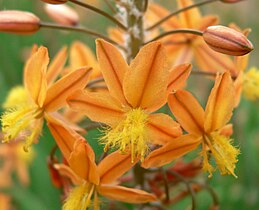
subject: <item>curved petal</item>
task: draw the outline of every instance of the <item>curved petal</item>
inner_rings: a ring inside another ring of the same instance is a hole
[[[37,52],[33,53],[32,55],[27,62],[24,71],[24,84],[30,95],[36,104],[41,108],[43,104],[46,96],[47,86],[46,76],[46,72],[49,61],[48,51],[47,48],[41,46],[37,51]]]
[[[95,163],[95,156],[94,152],[88,143],[82,138],[83,139],[79,139],[75,142],[73,150],[68,160],[69,165],[75,173],[83,179],[91,183],[98,185],[100,180],[99,178],[99,174],[97,170],[97,167]]]
[[[160,167],[167,164],[189,152],[195,149],[201,142],[201,137],[199,137],[189,134],[178,137],[169,142],[165,145],[160,148],[157,149],[150,153],[144,161],[143,161],[141,166],[145,168],[158,167]]]
[[[175,90],[181,89],[185,86],[187,78],[189,77],[192,67],[192,65],[190,64],[182,64],[177,66],[175,66],[171,71],[170,69],[169,79],[168,88],[167,86],[168,91],[173,91],[171,90],[177,91]]]
[[[68,178],[72,181],[73,184],[77,185],[81,184],[83,180],[76,174],[75,173],[70,167],[64,164],[54,164],[54,167],[60,174],[61,175]]]
[[[128,66],[126,62],[121,54],[118,49],[111,44],[103,40],[99,39],[97,39],[96,44],[97,52],[97,56],[102,74],[109,90],[112,96],[114,97],[123,103],[127,103],[123,93],[123,85],[122,85],[124,77],[125,72],[128,71]]]
[[[130,70],[126,72],[124,81],[123,82],[123,87],[126,99],[131,104],[133,108],[142,107],[140,108],[147,109],[151,112],[156,110],[165,104],[167,95],[167,87],[169,71],[165,51],[160,42],[154,42],[144,46],[139,52],[135,58],[130,65]]]
[[[58,53],[55,57],[50,64],[50,65],[47,71],[47,81],[48,85],[53,83],[57,78],[59,74],[60,74],[63,69],[64,66],[66,62],[67,56],[67,47],[63,47]]]
[[[137,189],[133,189],[120,186],[113,186],[105,185],[101,185],[100,187],[99,185],[98,191],[101,195],[107,197],[111,199],[129,203],[142,203],[151,202],[156,200],[156,196],[152,194],[146,192],[142,190]]]
[[[74,144],[77,139],[82,139],[82,137],[74,132],[71,128],[66,127],[63,122],[53,117],[52,115],[48,114],[44,116],[46,117],[48,128],[50,129],[51,133],[55,140],[58,146],[66,160],[68,160],[71,152],[72,152]]]
[[[47,94],[46,99],[43,106],[47,112],[50,112],[55,111],[62,107],[66,104],[66,100],[68,96],[72,94],[75,91],[79,89],[83,89],[85,87],[88,80],[91,69],[90,67],[86,67],[71,72],[63,77],[55,83],[47,90]]]
[[[152,143],[157,144],[164,144],[168,142],[181,135],[182,133],[182,131],[180,125],[174,121],[171,117],[165,114],[159,113],[160,114],[155,114],[149,115],[147,126],[148,130],[149,138],[152,139]]]
[[[216,130],[221,128],[230,120],[234,106],[235,93],[232,79],[229,73],[228,74],[227,72],[222,75],[218,75],[215,81],[214,87],[211,91],[206,107],[205,112],[205,123],[204,125],[205,131],[209,133]]]
[[[95,56],[91,49],[83,43],[78,41],[74,41],[72,45],[70,51],[70,62],[69,62],[71,70],[74,70],[79,68],[83,66],[89,66],[93,68],[93,70],[90,77],[93,78],[98,77],[96,76],[101,76],[99,65]]]
[[[192,134],[201,135],[203,134],[204,118],[204,111],[200,104],[199,103],[194,97],[192,94],[186,91],[182,90],[179,90],[175,93],[173,93],[169,95],[168,102],[170,109],[176,118],[177,120],[186,131]]]
[[[199,10],[197,7],[180,13],[179,18],[182,24],[182,27],[191,28],[197,28],[198,24],[199,23],[201,19],[201,15]],[[193,5],[193,1],[191,0],[177,0],[179,9],[184,8],[188,6]]]
[[[80,90],[75,92],[75,93],[68,97],[67,101],[69,105],[73,110],[82,112],[92,120],[97,122],[101,122],[105,123],[109,125],[113,125],[116,124],[123,119],[124,119],[124,112],[122,108],[120,103],[114,98],[111,97],[109,93],[101,92],[89,92]]]
[[[119,150],[110,154],[105,158],[98,164],[98,169],[100,176],[100,180],[101,184],[106,184],[114,182],[114,181],[125,173],[133,167],[137,162],[136,160],[133,164],[132,162],[131,159],[131,154],[120,154]]]

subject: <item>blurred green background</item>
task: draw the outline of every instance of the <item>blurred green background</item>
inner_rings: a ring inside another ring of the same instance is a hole
[[[259,101],[254,102],[243,100],[235,113],[233,120],[235,133],[234,138],[241,149],[241,153],[236,172],[238,179],[228,176],[222,177],[216,173],[209,181],[218,194],[220,199],[221,210],[257,210],[259,206],[259,169],[258,165],[259,159]],[[15,85],[22,83],[22,74],[25,55],[33,44],[43,45],[48,46],[51,58],[62,46],[71,44],[75,40],[81,40],[94,49],[94,39],[86,35],[71,33],[65,33],[43,29],[34,35],[26,36],[20,36],[0,33],[0,105],[6,96],[9,89]],[[25,188],[19,185],[12,188],[10,192],[14,198],[14,203],[18,206],[17,210],[56,210],[61,209],[59,200],[60,196],[59,191],[52,186],[48,174],[46,162],[46,158],[54,144],[46,128],[39,144],[34,146],[36,151],[34,160],[30,167],[31,183],[29,187]],[[258,17],[251,14],[256,14],[259,7],[259,1],[253,1],[251,0],[242,2],[238,4],[225,4],[218,2],[202,7],[203,14],[216,14],[220,17],[222,26],[234,22],[242,28],[252,28],[252,33],[248,36],[254,45],[255,49],[251,54],[251,60],[249,66],[255,66],[259,67],[258,52],[257,46],[259,46],[259,26]],[[43,20],[49,20],[45,14],[43,8],[43,3],[38,0],[0,0],[0,10],[21,10],[30,11],[36,14]],[[105,33],[105,26],[110,23],[99,15],[93,16],[91,12],[79,9],[79,13],[83,23],[91,28]],[[200,193],[198,198],[199,202],[199,209],[208,209],[210,199],[206,193]],[[167,8],[174,10],[175,1],[169,0],[163,0],[162,3],[167,5]],[[191,201],[187,198],[182,204],[178,205],[173,209],[183,209],[182,206]],[[100,5],[103,9],[108,10],[107,6],[103,5],[104,0],[99,0]]]

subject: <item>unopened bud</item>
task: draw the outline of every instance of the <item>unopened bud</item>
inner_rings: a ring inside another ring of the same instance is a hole
[[[221,2],[226,3],[236,3],[244,0],[220,0]]]
[[[233,29],[223,26],[217,25],[219,26],[211,26],[206,29],[203,33],[203,37],[205,42],[207,43],[209,47],[218,52],[234,56],[241,56],[246,54],[253,50],[253,46],[251,42],[248,40],[246,36],[239,32]]]
[[[46,4],[44,8],[49,17],[54,21],[58,23],[63,25],[74,26],[78,24],[79,22],[79,17],[75,10],[70,7],[66,5],[54,5]]]
[[[8,10],[4,11],[0,11],[0,31],[3,32],[19,34],[30,34],[34,33],[38,31],[40,27],[40,20],[38,17],[31,13],[27,12],[12,10]]]
[[[67,2],[69,0],[41,0],[43,1],[50,4],[63,4]]]

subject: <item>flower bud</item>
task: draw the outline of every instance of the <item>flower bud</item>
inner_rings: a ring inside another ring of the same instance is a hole
[[[31,13],[27,12],[12,10],[8,10],[4,11],[0,11],[0,31],[3,32],[19,34],[30,34],[34,33],[38,31],[40,27],[40,20],[38,17]]]
[[[50,4],[63,4],[67,2],[69,0],[41,0],[43,1]]]
[[[226,3],[236,3],[244,0],[220,0],[221,2]]]
[[[206,29],[203,33],[203,37],[205,42],[207,43],[209,47],[218,52],[234,56],[239,56],[244,55],[248,53],[253,50],[253,46],[251,42],[248,40],[246,36],[239,32],[233,29],[223,26],[217,25],[219,26],[211,26]]]
[[[79,17],[75,10],[70,7],[66,5],[56,5],[46,4],[44,8],[49,17],[54,21],[60,24],[70,26],[74,26],[78,24],[79,22]]]

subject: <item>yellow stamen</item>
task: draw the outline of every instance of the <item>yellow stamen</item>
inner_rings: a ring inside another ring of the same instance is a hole
[[[105,130],[105,134],[100,140],[105,144],[106,144],[105,148],[106,152],[110,147],[114,148],[118,148],[122,153],[126,153],[130,149],[132,160],[133,163],[136,158],[140,158],[142,162],[149,150],[148,146],[149,142],[148,136],[146,130],[146,124],[148,116],[142,109],[138,108],[137,109],[133,109],[127,112],[125,120],[121,121],[116,127],[109,129]]]
[[[255,100],[259,98],[259,71],[254,67],[253,67],[246,73],[244,75],[243,92],[245,97],[250,100]]]
[[[79,186],[73,189],[70,193],[63,206],[62,210],[86,210],[91,204],[91,198],[95,190],[95,185],[91,184],[84,183]]]
[[[34,107],[22,106],[16,106],[18,107],[8,109],[1,117],[2,129],[3,135],[4,133],[4,138],[3,142],[8,142],[18,137],[23,138],[26,142],[25,148],[24,146],[25,151],[29,149],[27,148],[37,139],[41,132],[43,119],[36,119],[34,114],[38,114],[37,110],[38,109]]]
[[[237,177],[234,172],[235,166],[238,160],[236,156],[240,153],[239,149],[238,149],[231,145],[232,140],[225,136],[221,135],[218,132],[214,132],[204,137],[204,140],[206,144],[209,148],[214,158],[217,165],[217,167],[220,171],[221,175],[232,174],[236,179]],[[215,169],[209,164],[207,155],[205,155],[204,158],[204,167],[202,167],[210,173],[209,177],[211,177],[212,173]],[[206,152],[203,147],[203,151],[202,154],[204,155]]]

